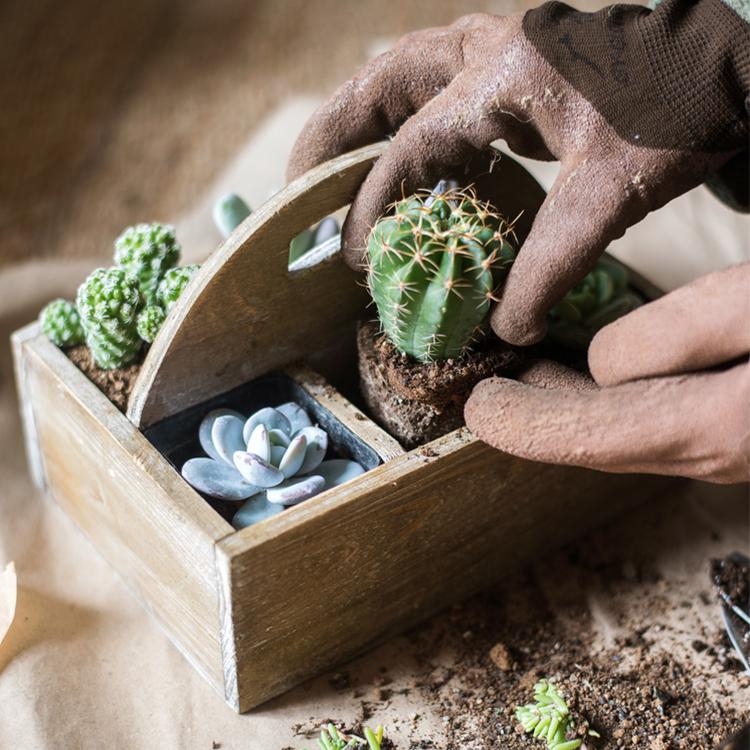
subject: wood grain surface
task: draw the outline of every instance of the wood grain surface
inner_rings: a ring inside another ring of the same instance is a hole
[[[41,334],[20,344],[25,397],[31,405],[34,435],[41,454],[46,487],[57,502],[125,582],[140,603],[149,610],[176,646],[217,691],[224,694],[217,621],[218,603],[213,544],[234,530],[187,484],[142,435],[70,361]]]
[[[533,463],[510,457],[475,440],[464,428],[385,464],[342,487],[312,499],[257,526],[247,528],[217,542],[217,560],[221,582],[222,642],[233,659],[225,659],[226,683],[234,688],[226,699],[242,712],[329,667],[339,663],[480,588],[601,522],[631,504],[668,485],[668,480],[644,476],[608,475],[586,470]]]

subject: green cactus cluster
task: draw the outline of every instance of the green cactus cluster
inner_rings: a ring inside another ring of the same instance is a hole
[[[173,227],[154,223],[136,225],[125,230],[115,242],[115,267],[95,269],[79,288],[76,303],[60,299],[48,304],[39,315],[42,329],[54,344],[62,347],[83,343],[87,344],[97,365],[104,369],[119,368],[131,363],[140,355],[144,342],[149,344],[153,342],[168,312],[198,269],[198,265],[175,267],[181,255]]]
[[[125,365],[133,361],[141,350],[142,342],[137,329],[137,320],[140,303],[140,296],[137,281],[130,278],[122,268],[96,269],[78,289],[76,305],[80,315],[88,346],[97,365],[105,369],[111,369]]]
[[[62,299],[56,299],[43,308],[40,314],[40,321],[43,333],[58,347],[68,347],[83,343],[85,339],[85,335],[77,308],[72,302]]]
[[[174,227],[157,223],[142,223],[126,228],[115,242],[115,263],[125,271],[129,279],[137,281],[138,289],[144,304],[148,305],[155,303],[158,286],[166,271],[176,265],[180,258],[181,248],[176,238]]]
[[[526,733],[532,733],[534,737],[545,741],[549,750],[575,750],[583,745],[583,740],[579,738],[568,740],[567,735],[575,724],[568,707],[561,693],[553,683],[547,680],[541,680],[535,685],[534,690],[535,703],[517,707],[516,712],[516,717]]]
[[[197,263],[185,266],[169,269],[164,275],[159,284],[157,292],[157,301],[164,311],[168,312],[180,296],[184,289],[200,267]]]
[[[516,255],[513,243],[513,226],[489,204],[479,200],[471,189],[462,190],[443,180],[433,191],[423,191],[394,204],[392,212],[376,222],[368,238],[368,286],[377,308],[383,330],[397,349],[423,363],[459,356],[482,336],[486,319],[497,288],[501,285]]]
[[[159,305],[151,305],[144,308],[139,314],[137,320],[137,330],[140,337],[146,343],[152,343],[156,337],[166,317],[165,309]]]

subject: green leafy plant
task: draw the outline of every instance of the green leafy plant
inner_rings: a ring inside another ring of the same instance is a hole
[[[382,328],[396,348],[423,363],[458,356],[469,348],[482,335],[495,291],[504,279],[516,255],[512,244],[513,226],[489,204],[479,200],[471,189],[461,190],[442,180],[433,191],[422,191],[393,205],[393,211],[376,222],[368,238],[368,286],[377,308]]]
[[[121,267],[106,269],[100,268],[91,273],[78,290],[76,305],[85,334],[86,342],[97,365],[104,369],[118,368],[130,363],[138,356],[143,344],[137,329],[137,319],[140,301],[137,281],[129,277]]]
[[[597,263],[594,269],[549,312],[549,338],[556,343],[575,349],[585,350],[598,330],[641,305],[643,300],[628,290],[629,275],[626,268],[614,260],[602,258]]]
[[[336,728],[333,723],[329,723],[322,730],[318,740],[318,745],[321,750],[352,750],[356,748],[367,748],[367,750],[381,750],[384,730],[382,726],[378,726],[374,731],[369,727],[364,727],[363,731],[365,738],[354,735],[346,736]]]
[[[144,305],[153,304],[156,300],[157,289],[162,278],[168,270],[176,265],[180,257],[181,249],[176,237],[174,227],[157,223],[142,223],[126,228],[115,242],[115,263],[124,270],[130,280],[135,280]]]
[[[84,343],[85,335],[76,306],[72,302],[62,299],[56,299],[43,308],[39,317],[43,333],[56,345],[60,347],[66,347]]]
[[[525,732],[532,733],[534,737],[545,741],[549,750],[575,750],[583,745],[583,740],[579,738],[567,740],[567,735],[575,726],[575,720],[571,715],[567,704],[558,688],[551,681],[544,679],[538,682],[534,688],[535,703],[517,707],[515,712],[516,718],[522,726]],[[592,730],[587,730],[590,736],[599,737],[598,733]]]

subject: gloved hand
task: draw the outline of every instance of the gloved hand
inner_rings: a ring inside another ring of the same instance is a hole
[[[535,366],[522,383],[497,377],[478,383],[465,407],[466,424],[474,434],[494,447],[520,457],[559,464],[569,464],[613,472],[643,472],[683,476],[723,483],[750,480],[750,365],[747,360],[750,349],[750,262],[708,275],[628,314],[597,332],[589,350],[589,367],[599,388],[589,387],[579,374],[566,381],[560,365]]]
[[[503,296],[492,315],[492,327],[499,336],[513,344],[530,344],[544,337],[547,311],[591,269],[605,247],[645,215],[720,170],[746,172],[746,164],[734,158],[747,147],[748,121],[745,103],[750,87],[750,33],[748,24],[722,0],[666,0],[654,11],[635,5],[615,5],[591,15],[551,2],[527,13],[506,17],[470,15],[447,27],[408,34],[393,50],[373,60],[312,116],[296,143],[287,172],[291,179],[329,158],[396,133],[385,154],[375,164],[354,201],[343,229],[344,254],[351,266],[360,265],[367,231],[391,201],[418,189],[431,187],[448,169],[464,163],[497,138],[505,138],[513,151],[532,158],[561,160],[562,167],[507,280]]]

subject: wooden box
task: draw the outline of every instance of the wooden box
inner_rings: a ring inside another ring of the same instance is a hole
[[[384,145],[380,144],[355,151],[308,173],[263,205],[210,257],[169,316],[145,361],[125,416],[32,324],[14,334],[13,342],[29,462],[34,479],[64,509],[154,617],[182,653],[235,710],[244,711],[345,660],[478,589],[525,561],[583,532],[646,494],[646,479],[527,462],[493,450],[462,429],[407,453],[350,401],[300,361],[309,361],[355,399],[354,325],[366,307],[368,297],[339,258],[335,241],[287,268],[287,252],[291,237],[347,203]],[[266,374],[285,368],[293,383],[368,454],[369,472],[252,527],[237,531],[181,478],[175,465],[155,447],[186,412]],[[529,223],[544,194],[521,167],[504,157],[500,165],[511,192],[526,196]]]

